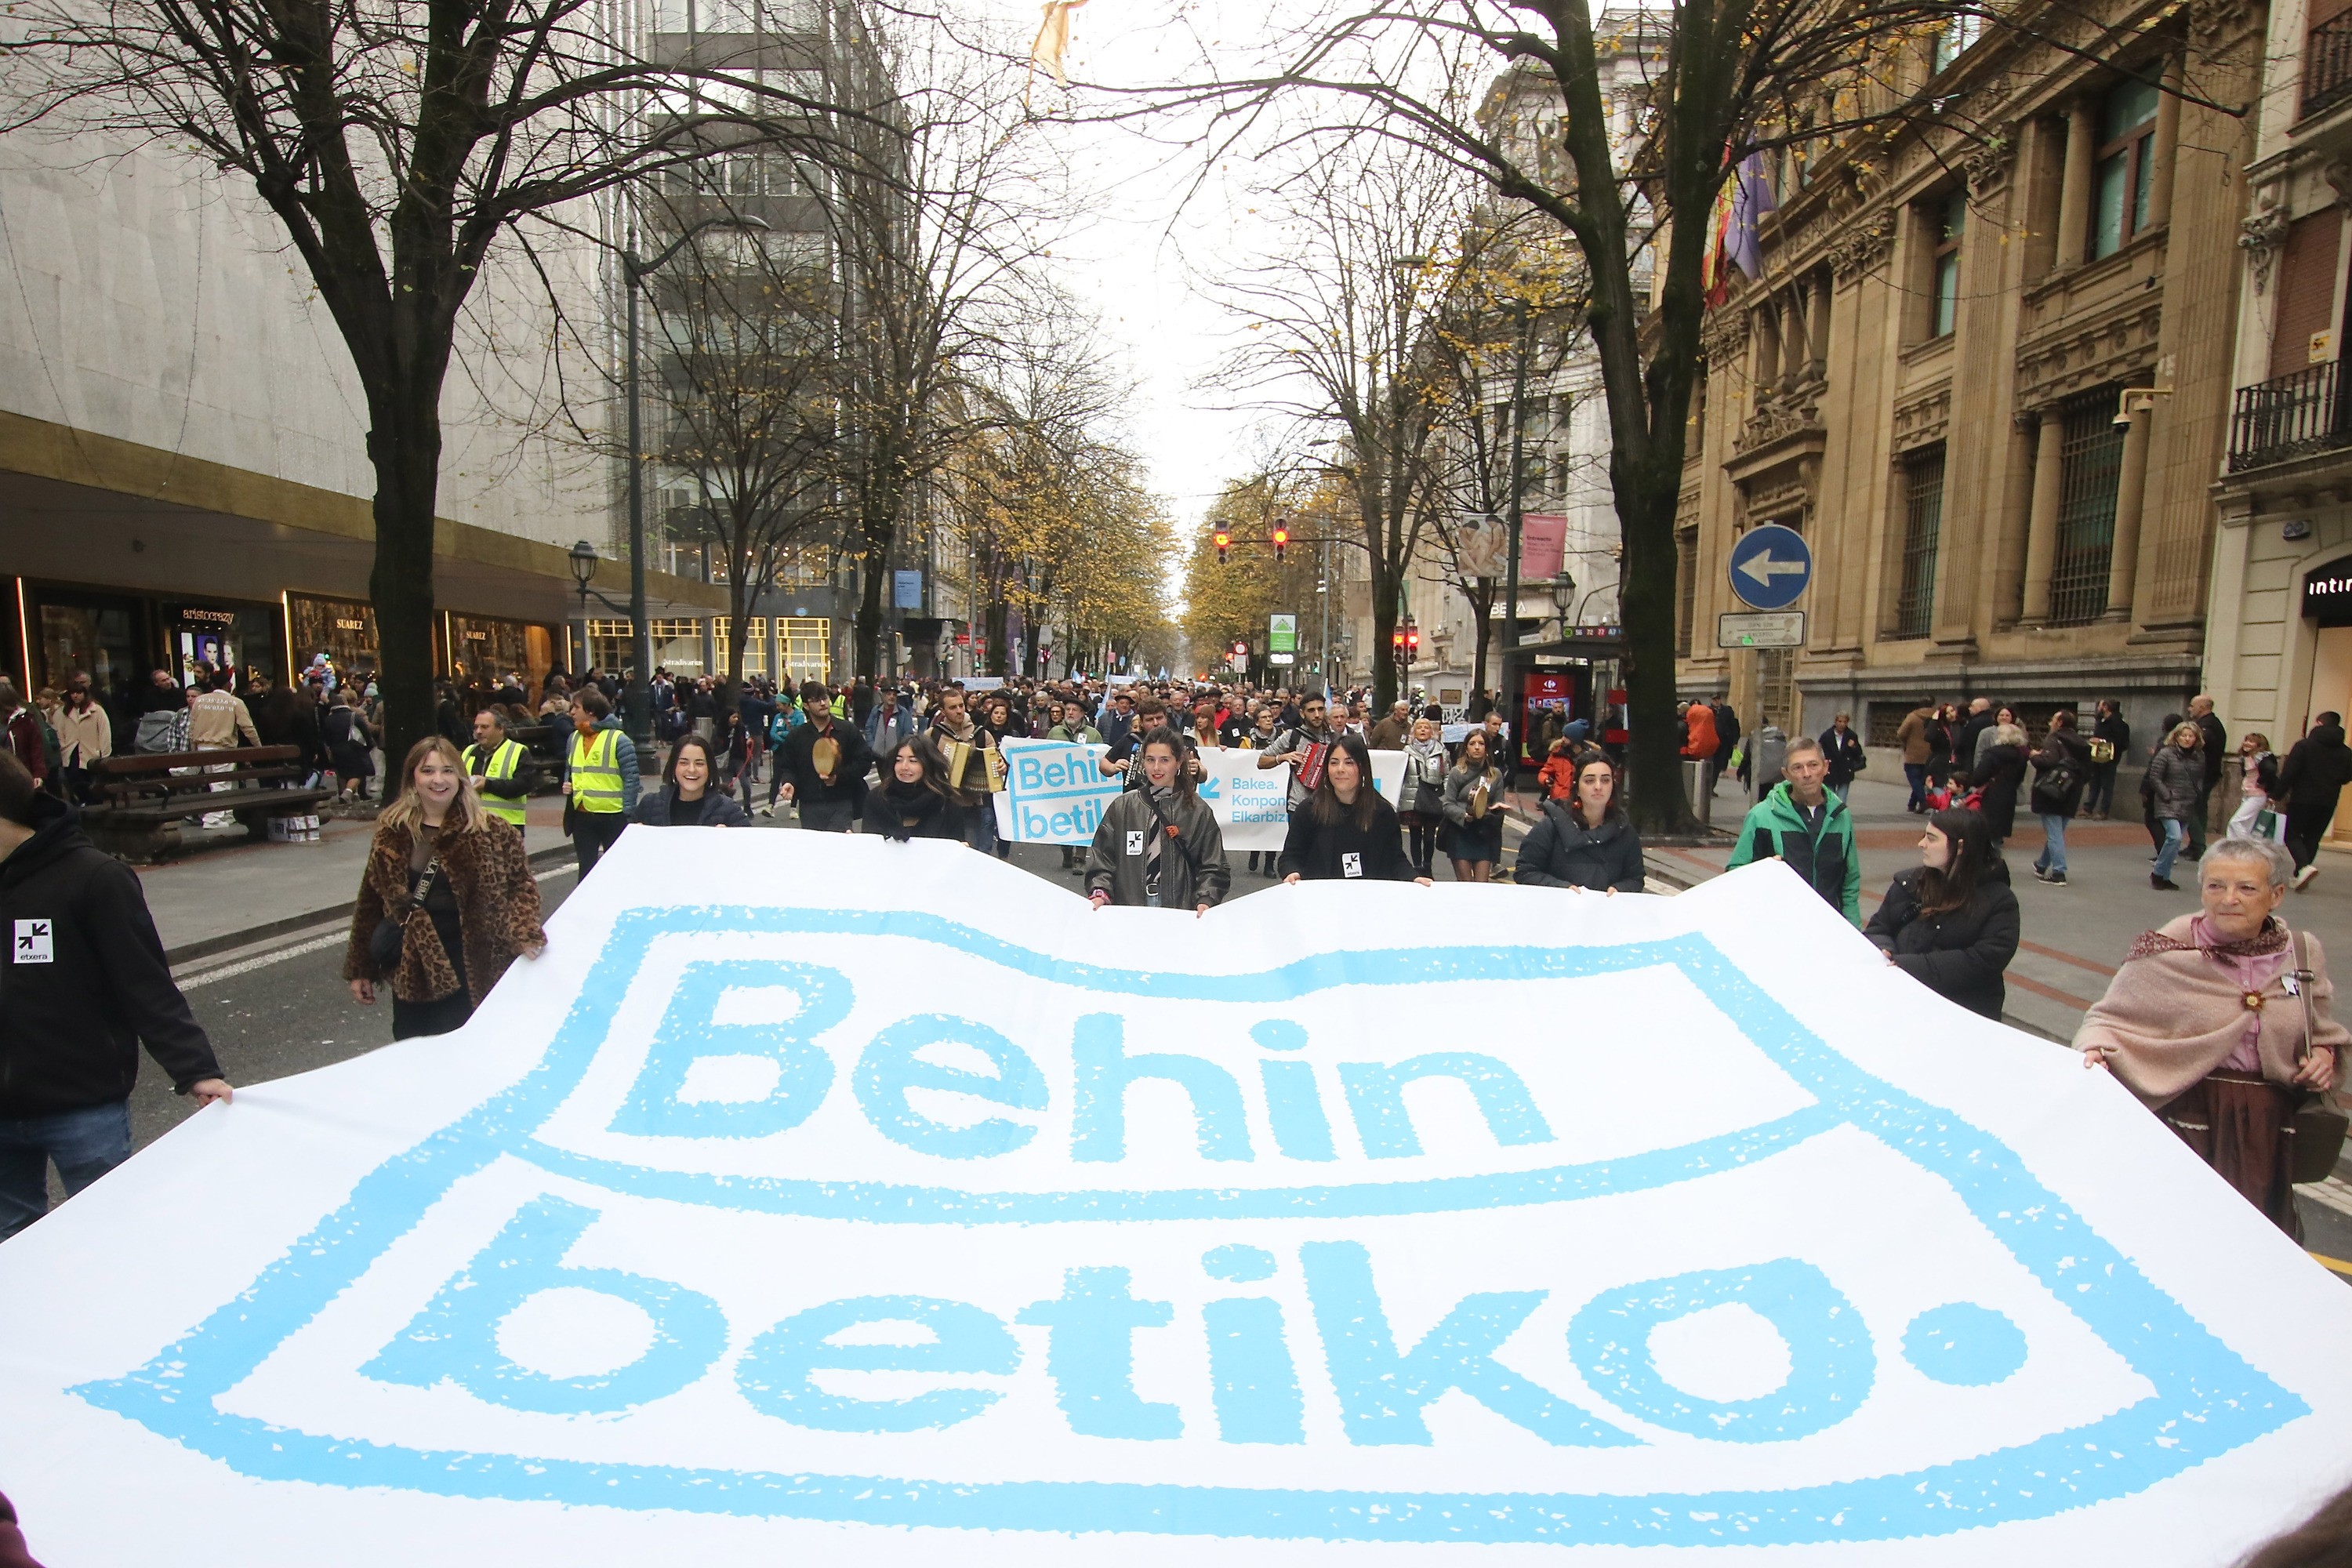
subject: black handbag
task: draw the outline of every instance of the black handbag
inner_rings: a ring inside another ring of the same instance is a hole
[[[2292,1120],[2291,1182],[2300,1184],[2318,1183],[2334,1173],[2347,1136],[2347,1118],[2324,1093],[2307,1094]],[[2313,1047],[2314,1015],[2311,994],[2315,975],[2309,966],[2305,932],[2292,932],[2295,967],[2294,971],[2304,1012],[2304,1038],[2297,1062],[2307,1058]]]
[[[378,974],[388,977],[397,969],[402,956],[404,930],[408,915],[423,907],[438,869],[437,854],[429,858],[415,891],[405,901],[396,915],[390,909],[371,933],[369,943],[370,963]]]

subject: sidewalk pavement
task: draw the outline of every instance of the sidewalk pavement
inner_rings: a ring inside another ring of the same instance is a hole
[[[2140,933],[2198,909],[2194,862],[2181,861],[2174,873],[2183,890],[2165,893],[2149,888],[2151,840],[2140,821],[2074,821],[2067,831],[2068,884],[2044,885],[2030,873],[2044,840],[2039,823],[2021,812],[2004,852],[2021,911],[2021,942],[2008,973],[2006,1022],[2057,1040],[2070,1041],[2086,1009],[2103,994],[2121,958]],[[1863,866],[1862,913],[1866,921],[1895,874],[1916,864],[1920,819],[1905,812],[1908,785],[1857,779],[1848,797]],[[2323,849],[2319,875],[2305,891],[2289,894],[2281,914],[2294,926],[2314,929],[2325,943],[2352,932],[2352,855]],[[1719,848],[1654,848],[1646,856],[1653,879],[1688,888],[1722,872],[1730,856],[1728,846]],[[1740,809],[1737,783],[1731,780],[1717,793],[1714,815],[1717,826],[1736,828]]]
[[[373,821],[323,817],[318,843],[289,844],[256,840],[240,827],[200,828],[191,822],[184,835],[191,851],[166,864],[136,866],[169,962],[173,965],[347,916],[353,906],[373,835]],[[526,849],[535,863],[572,856],[571,843],[562,831],[562,799],[552,795],[533,799],[527,807]]]

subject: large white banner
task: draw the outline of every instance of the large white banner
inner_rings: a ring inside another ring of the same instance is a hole
[[[1777,863],[1746,868],[1672,900],[1506,887],[1317,884],[1257,892],[1208,914],[1087,907],[1070,890],[949,843],[676,827],[628,833],[465,1029],[237,1092],[0,1248],[0,1476],[40,1557],[76,1568],[554,1563],[1137,1565],[1460,1563],[1465,1546],[1518,1547],[1498,1562],[1770,1562],[2216,1568],[2338,1486],[2352,1437],[2352,1300],[2103,1073],[1920,990]]]

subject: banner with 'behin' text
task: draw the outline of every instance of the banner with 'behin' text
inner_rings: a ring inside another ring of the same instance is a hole
[[[1495,886],[1326,883],[1267,889],[1208,913],[1092,908],[1063,886],[950,843],[680,827],[632,829],[551,921],[547,954],[515,965],[465,1028],[236,1092],[0,1247],[0,1476],[40,1557],[81,1568],[474,1568],[577,1561],[898,1568],[1458,1563],[1465,1547],[1513,1547],[1512,1562],[1780,1561],[1827,1565],[2213,1568],[2339,1486],[2352,1430],[2352,1299],[2104,1073],[1926,993],[1777,862],[1748,867],[1673,900]]]

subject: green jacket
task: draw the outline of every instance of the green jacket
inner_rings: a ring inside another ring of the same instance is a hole
[[[1859,897],[1861,876],[1852,818],[1844,802],[1832,792],[1825,792],[1825,808],[1817,832],[1810,831],[1785,780],[1747,814],[1727,868],[1778,855],[1850,921],[1860,927]]]

